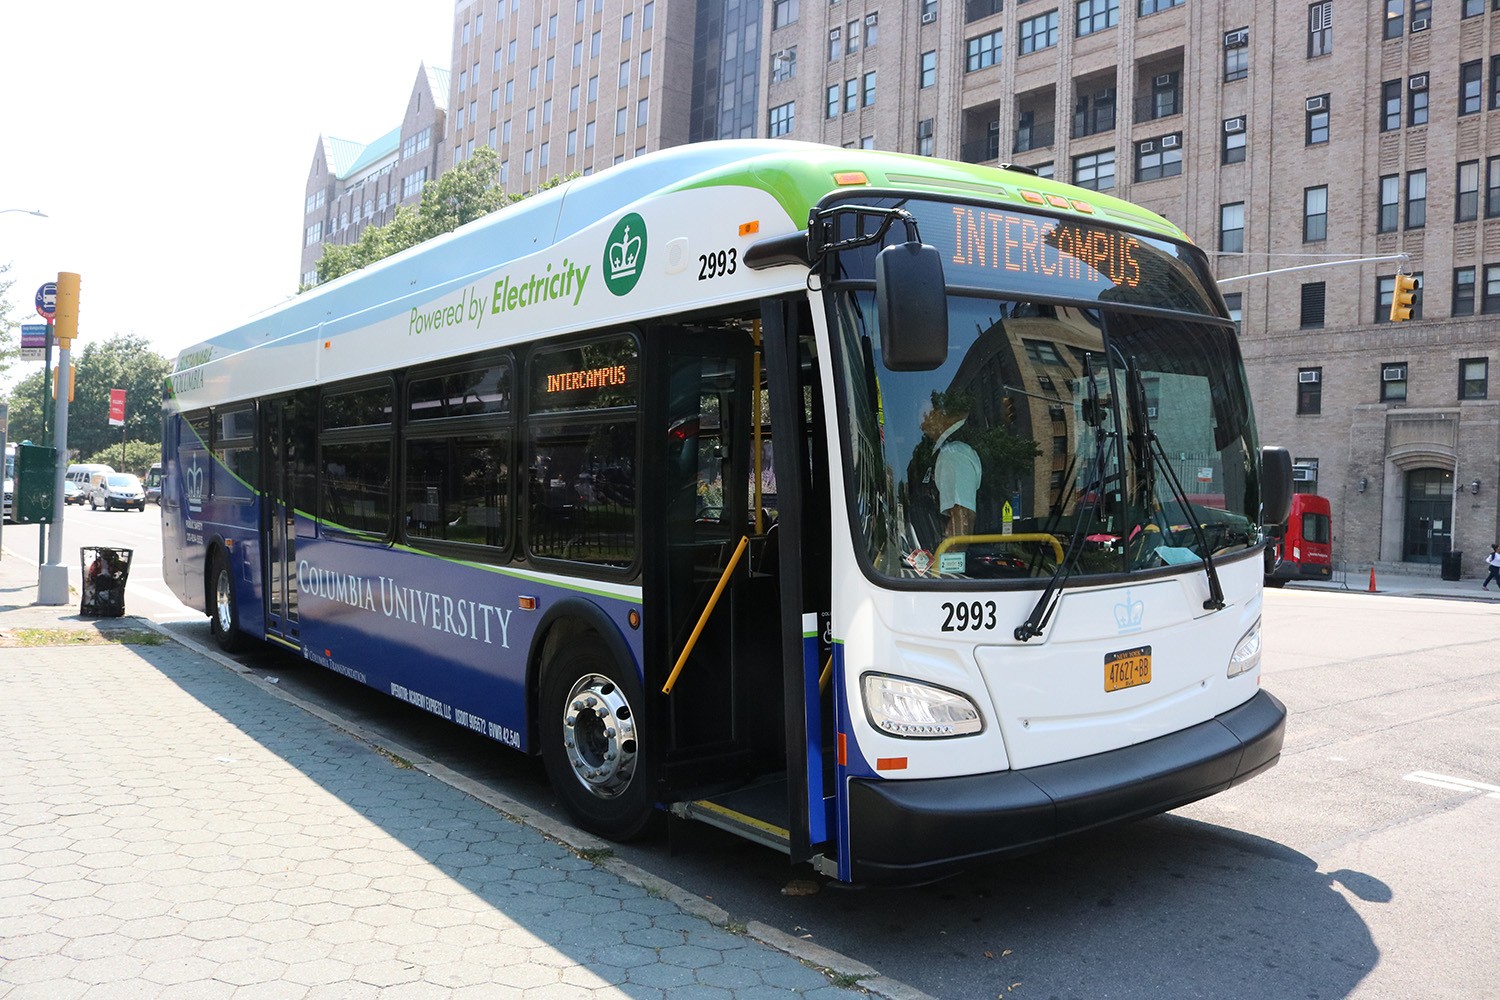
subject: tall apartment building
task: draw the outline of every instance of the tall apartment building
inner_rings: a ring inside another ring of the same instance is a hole
[[[307,287],[317,283],[317,266],[327,243],[348,244],[356,242],[366,226],[389,223],[400,204],[419,204],[424,183],[437,176],[448,163],[446,151],[446,115],[450,90],[449,71],[421,66],[411,90],[405,114],[397,127],[369,143],[320,136],[307,179],[300,284]]]
[[[499,150],[507,189],[526,191],[553,176],[597,171],[649,150],[700,139],[759,135],[890,149],[985,163],[1011,162],[1135,201],[1176,221],[1214,253],[1226,298],[1239,323],[1263,439],[1292,450],[1300,488],[1333,500],[1336,559],[1356,567],[1385,563],[1437,563],[1450,548],[1467,552],[1465,575],[1475,575],[1500,528],[1500,395],[1489,388],[1499,349],[1500,275],[1500,0],[1319,0],[1288,6],[1233,0],[457,0],[446,144],[451,166],[485,143]],[[1388,322],[1397,269],[1422,277],[1412,321]],[[1339,259],[1364,262],[1309,270],[1284,269]]]

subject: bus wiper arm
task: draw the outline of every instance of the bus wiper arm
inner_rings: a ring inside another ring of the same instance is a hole
[[[1172,490],[1173,498],[1188,516],[1206,573],[1210,594],[1203,604],[1205,610],[1222,610],[1226,605],[1221,585],[1207,541],[1207,537],[1167,456],[1156,433],[1147,425],[1146,434],[1149,444],[1153,446],[1158,465]]]
[[[1105,489],[1104,477],[1106,469],[1105,456],[1106,433],[1101,426],[1096,431],[1096,447],[1093,473],[1094,499],[1088,506],[1088,518],[1084,519],[1082,509],[1075,511],[1075,526],[1068,547],[1061,562],[1055,568],[1053,574],[1026,620],[1014,630],[1014,638],[1022,643],[1041,635],[1051,616],[1070,577],[1083,543],[1085,525],[1092,521],[1103,500]],[[1097,401],[1097,391],[1090,393]]]

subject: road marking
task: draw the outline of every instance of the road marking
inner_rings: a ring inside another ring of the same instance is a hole
[[[1405,780],[1412,781],[1450,790],[1472,792],[1485,794],[1491,798],[1500,799],[1500,786],[1493,785],[1424,771],[1416,771],[1405,776]]]

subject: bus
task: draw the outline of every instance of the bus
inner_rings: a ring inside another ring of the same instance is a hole
[[[1285,529],[1281,536],[1272,540],[1267,549],[1266,585],[1273,587],[1283,587],[1288,580],[1331,580],[1333,571],[1331,519],[1331,507],[1327,498],[1312,493],[1294,493]]]
[[[786,141],[734,140],[674,147],[571,181],[325,285],[179,355],[164,387],[163,571],[180,600],[204,611],[220,646],[260,639],[541,761],[561,804],[584,829],[621,841],[688,819],[734,831],[839,881],[909,883],[1043,847],[1070,834],[1171,809],[1242,783],[1279,760],[1286,708],[1260,686],[1262,553],[1291,496],[1288,453],[1259,446],[1235,331],[1202,252],[1170,222],[1128,203],[1018,170]]]

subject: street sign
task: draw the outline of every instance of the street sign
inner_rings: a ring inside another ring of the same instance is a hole
[[[49,321],[55,318],[56,298],[56,282],[47,282],[40,286],[36,292],[35,303],[37,313]]]
[[[122,389],[110,389],[109,422],[111,426],[123,427],[125,422],[126,390]]]
[[[21,329],[21,347],[20,356],[21,360],[44,360],[45,356],[48,328],[48,324],[22,324]]]

